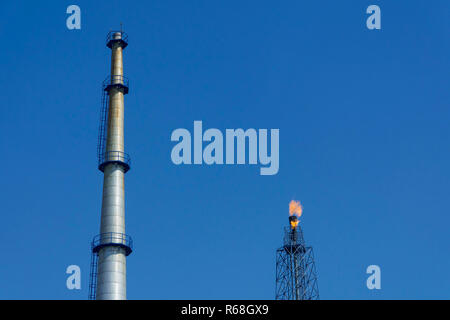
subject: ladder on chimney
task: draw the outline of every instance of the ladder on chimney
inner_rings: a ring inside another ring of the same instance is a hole
[[[107,127],[106,129],[107,123],[108,112],[109,106],[109,96],[107,91],[105,91],[105,84],[103,84],[102,89],[102,102],[100,115],[100,119],[98,139],[97,149],[98,159],[99,166],[103,161],[105,155],[106,139]]]
[[[96,298],[97,279],[97,275],[98,269],[97,271],[98,261],[98,252],[92,252],[91,259],[90,273],[89,288],[89,294],[88,299],[91,300],[95,300]]]

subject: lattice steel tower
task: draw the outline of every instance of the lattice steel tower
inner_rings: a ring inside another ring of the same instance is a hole
[[[291,214],[289,218],[290,226],[285,228],[284,233],[284,241],[283,246],[276,250],[276,291],[275,300],[319,300],[319,295],[317,277],[313,252],[313,248],[306,246],[304,239],[302,230],[299,224],[298,216],[301,215],[301,208],[299,215]]]
[[[130,168],[130,157],[125,153],[124,144],[124,95],[128,94],[129,86],[128,81],[123,72],[123,50],[128,46],[128,36],[122,31],[111,31],[107,36],[106,45],[112,50],[111,61],[111,75],[103,82],[102,93],[102,103],[98,145],[98,169],[104,174],[100,234],[94,237],[92,244],[91,274],[89,288],[89,299],[108,300],[126,300],[126,258],[132,251],[132,239],[125,232],[125,207],[124,178],[125,174]]]

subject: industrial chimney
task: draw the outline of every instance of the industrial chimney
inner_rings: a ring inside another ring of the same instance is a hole
[[[319,293],[313,251],[312,247],[306,246],[302,230],[299,224],[299,219],[302,213],[302,207],[298,201],[292,201],[289,205],[289,227],[285,227],[283,246],[276,250],[276,289],[275,300],[315,300],[319,299]]]
[[[123,51],[128,45],[128,35],[122,31],[111,31],[107,36],[106,45],[112,50],[111,61],[111,75],[103,82],[102,91],[102,103],[98,144],[98,169],[104,174],[100,232],[92,241],[92,247],[91,272],[89,288],[89,299],[106,300],[126,300],[126,258],[132,251],[132,238],[125,233],[125,209],[124,178],[125,174],[130,168],[130,157],[125,153],[124,142],[124,97],[128,92],[129,88],[128,81],[123,72]]]

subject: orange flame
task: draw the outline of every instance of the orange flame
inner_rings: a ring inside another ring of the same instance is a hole
[[[292,200],[289,204],[289,215],[292,216],[294,215],[297,216],[298,219],[302,214],[303,209],[299,201],[296,201]],[[297,219],[295,220],[291,220],[290,222],[292,230],[293,228],[294,230],[297,226],[299,222],[299,220]]]
[[[292,200],[289,204],[289,214],[290,216],[295,215],[298,217],[300,217],[302,214],[303,209],[299,201],[296,201]]]
[[[290,221],[291,228],[294,229],[298,226],[299,222],[299,220],[295,220],[297,221]]]

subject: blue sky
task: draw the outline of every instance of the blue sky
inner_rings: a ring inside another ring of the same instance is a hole
[[[301,223],[307,242],[314,247],[322,299],[449,299],[450,282],[449,228],[450,152],[449,103],[450,5],[448,1],[235,1],[113,1],[18,1],[1,4],[0,25],[3,42],[0,58],[2,62],[0,124],[0,144],[3,162],[0,189],[3,227],[0,236],[0,299],[86,299],[90,257],[90,240],[99,231],[102,175],[96,168],[96,149],[102,80],[109,74],[110,52],[104,43],[107,32],[123,23],[130,42],[125,51],[125,73],[130,79],[130,93],[126,98],[126,150],[132,157],[133,167],[126,176],[126,209],[127,231],[135,240],[135,251],[128,259],[128,299],[274,299],[275,251],[282,241],[282,228],[287,224],[289,200],[298,198],[305,208]],[[204,128],[280,128],[280,170],[276,176],[260,176],[258,166],[175,166],[170,159],[172,131],[178,128],[193,130],[193,120],[202,120]],[[382,30],[370,32],[365,25],[367,6],[378,3],[382,13]],[[83,29],[73,31],[66,29],[66,9],[71,3],[81,6]],[[82,290],[67,291],[65,268],[74,263],[82,269]],[[366,267],[372,264],[381,266],[381,291],[366,289]]]

